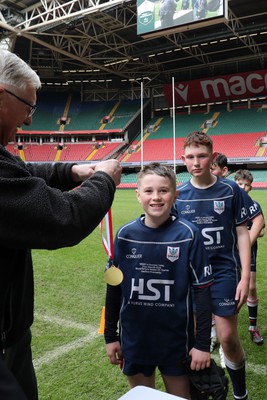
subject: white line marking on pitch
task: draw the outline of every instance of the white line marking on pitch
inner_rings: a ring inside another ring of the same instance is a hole
[[[58,317],[56,317],[44,315],[38,312],[35,312],[35,317],[40,320],[53,324],[68,328],[72,328],[77,329],[84,330],[88,332],[89,331],[96,329],[95,326],[88,324],[78,323],[68,320]]]
[[[65,354],[75,349],[80,348],[95,339],[99,335],[95,326],[88,324],[77,323],[72,321],[57,317],[50,317],[37,312],[35,312],[35,317],[43,321],[47,322],[68,328],[73,328],[82,330],[88,332],[88,334],[76,340],[64,345],[60,346],[53,350],[47,353],[43,356],[33,361],[36,370],[42,367],[43,364],[47,364]],[[263,365],[258,365],[247,363],[246,366],[246,370],[254,373],[258,375],[267,375],[267,366]],[[212,355],[218,365],[220,365],[219,357],[216,353]]]
[[[95,326],[87,324],[75,323],[75,322],[56,317],[51,317],[37,313],[34,315],[39,319],[50,323],[55,324],[69,328],[74,328],[84,330],[89,333],[82,337],[67,344],[60,346],[55,349],[51,351],[45,352],[47,353],[43,356],[36,359],[32,361],[36,370],[40,369],[43,365],[55,360],[73,350],[84,347],[88,343],[92,342],[95,338],[99,336],[99,335]]]

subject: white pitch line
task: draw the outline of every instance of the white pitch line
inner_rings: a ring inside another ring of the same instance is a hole
[[[67,344],[60,346],[53,350],[48,352],[43,356],[38,358],[33,361],[34,366],[36,370],[40,369],[43,365],[55,360],[67,353],[78,348],[84,347],[88,343],[92,341],[99,335],[95,326],[87,324],[78,323],[68,320],[63,319],[58,317],[53,317],[41,314],[42,313],[35,312],[35,317],[40,320],[68,328],[73,328],[82,330],[88,332],[88,334],[82,337]]]
[[[93,325],[88,324],[78,323],[58,317],[50,316],[45,315],[39,312],[35,312],[35,318],[36,318],[45,322],[46,322],[64,327],[78,329],[88,331],[86,332],[96,329]]]
[[[57,360],[60,357],[73,350],[83,347],[88,343],[89,343],[93,340],[98,336],[97,332],[95,331],[96,332],[92,332],[85,336],[69,343],[58,347],[56,349],[46,353],[47,354],[33,361],[34,366],[36,370],[40,369],[44,364],[50,364],[52,360],[53,361]]]
[[[34,360],[34,366],[36,370],[42,367],[43,364],[47,364],[52,361],[57,359],[63,355],[75,349],[82,347],[93,340],[99,335],[95,326],[88,324],[77,323],[72,321],[57,317],[53,317],[41,314],[42,313],[35,312],[35,317],[41,320],[67,328],[73,328],[82,330],[88,332],[87,335],[80,338],[65,345],[60,346],[56,348],[56,349],[46,353],[46,355]],[[246,366],[246,370],[254,373],[258,375],[267,375],[267,366],[263,365],[258,365],[247,363]],[[220,365],[219,355],[215,354],[212,354],[212,358],[214,358],[217,364]]]

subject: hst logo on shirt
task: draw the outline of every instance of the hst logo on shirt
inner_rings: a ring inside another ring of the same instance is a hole
[[[223,201],[214,201],[214,211],[219,214],[223,213],[225,210],[225,202]]]
[[[171,288],[174,287],[174,280],[150,279],[146,282],[143,278],[139,279],[132,278],[131,285],[131,289],[130,300],[137,298],[138,301],[142,300],[147,301],[153,301],[160,300],[166,302],[170,302],[171,298]]]
[[[171,261],[172,262],[173,262],[179,259],[180,248],[178,247],[172,247],[168,246],[167,249],[167,259]]]

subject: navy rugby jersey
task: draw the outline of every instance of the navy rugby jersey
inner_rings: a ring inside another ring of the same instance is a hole
[[[248,218],[249,218],[247,222],[248,228],[249,229],[251,228],[253,219],[257,216],[257,215],[262,214],[262,210],[258,202],[254,201],[248,194],[245,190],[241,188],[241,192],[243,196],[245,205],[248,211]]]
[[[178,187],[178,196],[175,206],[178,212],[179,216],[185,218],[195,224],[201,232],[205,247],[208,253],[214,277],[215,283],[224,280],[227,282],[227,278],[231,278],[238,282],[240,275],[240,264],[237,246],[236,227],[248,220],[248,214],[240,188],[236,183],[230,180],[217,177],[217,181],[211,186],[205,189],[199,189],[193,186],[190,181]],[[216,287],[214,284],[212,294],[216,296]],[[227,284],[223,295],[227,296]]]
[[[260,214],[264,215],[263,214],[260,204],[256,201],[251,198],[245,190],[241,189],[247,209],[248,209],[248,214],[249,218],[247,223],[248,229],[251,229],[251,227],[253,223],[253,219]],[[257,251],[258,245],[256,239],[256,241],[252,247],[251,252],[251,266],[255,268],[256,266]]]
[[[213,280],[212,274],[207,255],[199,232],[194,225],[183,219],[171,218],[159,228],[151,228],[145,225],[141,217],[121,227],[117,233],[114,245],[114,251],[115,255],[114,264],[122,270],[124,278],[120,286],[108,286],[106,304],[106,323],[105,336],[106,342],[116,341],[117,318],[114,308],[114,293],[119,293],[120,299],[116,307],[120,309],[120,340],[124,359],[140,364],[175,364],[186,356],[194,343],[194,333],[191,294],[192,286],[198,288],[195,290],[204,293]],[[210,331],[210,321],[207,317],[207,332]],[[209,351],[209,344],[204,345],[204,351]],[[203,298],[203,303],[210,301],[210,297]]]

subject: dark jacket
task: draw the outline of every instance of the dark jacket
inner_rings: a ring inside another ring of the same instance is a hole
[[[173,19],[174,14],[176,11],[177,4],[176,0],[162,0],[160,6],[159,15],[161,19],[161,20],[168,19]]]
[[[33,322],[33,274],[31,249],[54,249],[76,245],[94,230],[111,206],[115,191],[115,185],[111,177],[103,172],[97,172],[76,189],[72,190],[77,184],[71,180],[71,168],[73,164],[56,163],[52,164],[26,164],[20,159],[10,154],[4,147],[0,145],[0,267],[1,271],[0,288],[0,348],[8,347],[15,343],[27,330]]]

